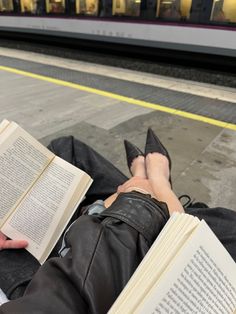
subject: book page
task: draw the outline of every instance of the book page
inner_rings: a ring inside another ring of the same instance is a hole
[[[7,236],[13,239],[25,239],[30,243],[26,249],[39,260],[44,253],[53,234],[57,229],[57,233],[53,245],[62,232],[65,225],[61,225],[58,231],[58,226],[64,214],[67,218],[65,223],[67,223],[75,210],[75,206],[82,198],[86,192],[92,180],[86,173],[58,157],[55,158],[46,169],[40,178],[19,205],[17,209],[9,218],[2,230]]]
[[[0,135],[0,197],[1,201],[0,210],[0,225],[1,225],[23,196],[42,172],[54,156],[51,152],[16,124],[17,123],[11,122],[3,131]]]
[[[115,314],[132,313],[139,303],[159,278],[168,265],[170,260],[173,259],[190,235],[199,223],[199,219],[191,215],[186,214],[174,213],[165,226],[155,241],[145,257],[136,270],[118,298],[109,311],[108,314]]]
[[[180,314],[185,313],[208,314],[233,314],[236,309],[236,264],[220,242],[204,221],[201,221],[190,240],[185,245],[163,274],[159,281],[155,284],[134,312],[141,314],[162,314],[173,313]]]

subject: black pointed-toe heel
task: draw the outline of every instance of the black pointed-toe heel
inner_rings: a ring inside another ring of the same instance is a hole
[[[145,156],[147,156],[147,154],[157,152],[167,157],[167,158],[169,162],[169,169],[171,173],[171,169],[172,165],[171,159],[167,150],[156,135],[151,128],[149,128],[147,134],[145,150]],[[171,185],[172,186],[171,174],[169,180],[169,181]]]
[[[143,152],[136,146],[128,141],[126,140],[124,140],[124,143],[126,152],[127,164],[131,174],[132,174],[130,169],[132,164],[133,160],[139,156],[144,156]]]

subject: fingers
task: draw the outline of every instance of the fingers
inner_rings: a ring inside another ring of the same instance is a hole
[[[139,177],[132,177],[130,180],[126,181],[123,185],[119,186],[117,192],[120,193],[125,193],[133,191],[137,191],[144,194],[149,194],[153,196],[154,195],[153,190],[148,180],[147,179],[143,179]]]
[[[3,242],[0,241],[0,249],[18,249],[27,247],[28,243],[27,241],[23,240],[6,240]]]
[[[1,231],[0,234],[0,244],[1,242],[1,241],[5,241],[7,238]]]
[[[125,193],[135,191],[137,191],[144,194],[149,194],[151,193],[143,188],[138,187],[134,185],[130,185],[128,186],[119,186],[118,189],[118,193]]]
[[[1,231],[0,233],[0,250],[5,249],[18,249],[27,247],[28,243],[26,240],[7,240],[7,238]]]

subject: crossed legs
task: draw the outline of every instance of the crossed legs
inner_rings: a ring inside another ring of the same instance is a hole
[[[146,157],[142,156],[139,156],[133,160],[130,170],[133,176],[130,180],[126,181],[123,185],[118,188],[118,192],[128,192],[132,190],[136,190],[140,192],[146,193],[151,195],[158,200],[166,203],[168,207],[170,214],[176,211],[180,212],[184,212],[182,205],[173,191],[170,184],[169,179],[170,175],[169,164],[167,157],[159,153],[155,152],[153,153],[149,153]]]

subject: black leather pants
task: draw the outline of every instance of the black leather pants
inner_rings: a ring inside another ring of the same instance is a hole
[[[126,181],[128,178],[103,157],[86,144],[70,136],[56,139],[49,144],[48,148],[58,156],[83,170],[89,174],[94,180],[92,185],[86,194],[86,198],[80,206],[72,218],[70,223],[80,216],[81,212],[81,208],[90,204],[99,199],[105,199],[116,191],[118,186]],[[40,265],[34,257],[25,250],[4,250],[0,252],[0,287],[10,299],[15,299],[21,296],[24,292],[25,288]],[[61,239],[60,239],[54,249],[50,256],[56,256],[61,246]]]
[[[90,204],[99,199],[105,199],[116,191],[117,187],[126,181],[127,177],[120,172],[119,170],[103,157],[87,145],[76,139],[71,136],[57,139],[51,142],[48,148],[57,155],[85,171],[95,180],[86,195],[86,199],[85,203]],[[234,259],[236,262],[236,212],[228,209],[217,207],[219,208],[187,208],[185,212],[196,216],[200,219],[204,219],[208,224]]]
[[[89,146],[70,136],[57,139],[50,143],[49,149],[57,155],[85,171],[95,180],[86,195],[86,199],[82,205],[87,205],[92,203],[98,199],[105,199],[116,191],[117,187],[126,181],[128,178],[109,162]],[[6,293],[9,298],[14,299],[22,295],[26,286],[39,266],[38,262],[25,250],[4,250],[0,252],[0,287]],[[236,262],[236,212],[222,208],[188,208],[186,212],[205,220],[229,252]],[[81,213],[81,205],[73,219],[74,221]],[[54,252],[56,252],[60,243],[59,243]]]

